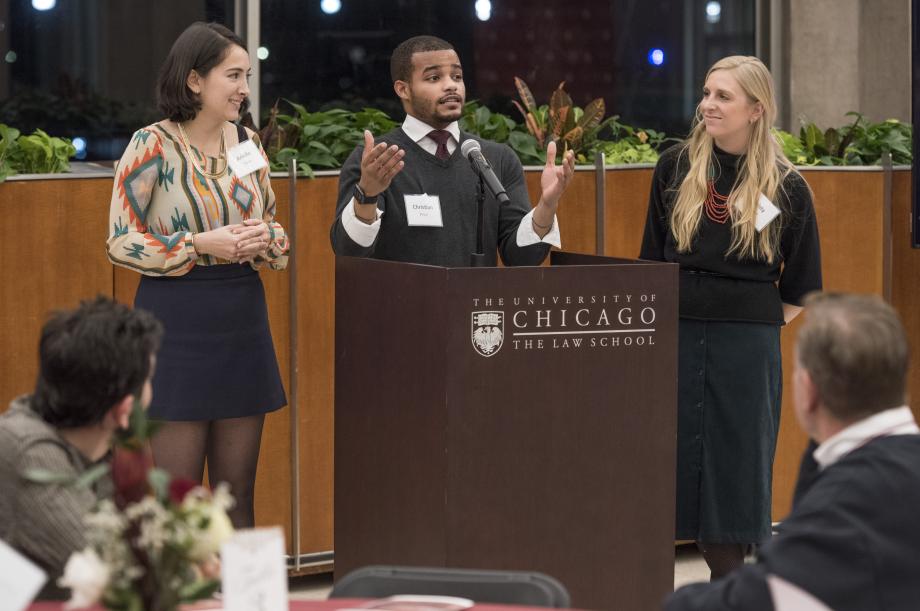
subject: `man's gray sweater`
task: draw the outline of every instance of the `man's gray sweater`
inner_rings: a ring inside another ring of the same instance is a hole
[[[453,267],[469,266],[470,254],[476,250],[478,177],[458,146],[449,159],[441,160],[424,150],[398,127],[376,141],[398,146],[405,151],[405,166],[378,199],[378,206],[384,213],[376,240],[370,247],[364,247],[353,241],[344,229],[341,219],[344,208],[351,200],[361,173],[360,165],[364,146],[357,147],[344,164],[340,176],[336,218],[331,229],[331,240],[335,254]],[[484,214],[483,249],[487,265],[497,265],[496,251],[500,253],[504,265],[540,265],[549,251],[549,244],[543,243],[522,247],[517,246],[516,235],[521,219],[532,209],[520,161],[509,147],[462,132],[460,141],[472,138],[480,142],[484,156],[488,159],[512,201],[503,206],[486,190]],[[444,227],[408,226],[404,196],[419,194],[438,195]]]

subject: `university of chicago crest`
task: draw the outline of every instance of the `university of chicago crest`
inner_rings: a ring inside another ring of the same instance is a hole
[[[490,357],[498,353],[503,344],[504,330],[504,311],[478,311],[472,313],[472,344],[477,353],[485,357]]]

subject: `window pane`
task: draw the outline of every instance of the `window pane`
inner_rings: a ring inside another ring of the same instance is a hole
[[[263,114],[278,98],[289,98],[316,110],[334,106],[356,109],[367,105],[383,109],[397,119],[404,115],[391,86],[388,57],[398,43],[411,36],[426,32],[446,39],[457,48],[464,68],[468,99],[479,99],[492,108],[520,118],[510,101],[516,97],[513,78],[518,75],[527,82],[539,103],[548,103],[552,90],[563,80],[576,105],[583,106],[597,96],[605,99],[608,114],[619,114],[623,121],[680,135],[687,131],[707,67],[726,54],[753,54],[755,0],[683,0],[615,0],[608,2],[590,0],[453,0],[449,2],[422,0],[263,0],[261,12],[261,44],[271,51],[261,67]]]
[[[468,97],[520,119],[510,101],[516,97],[513,78],[518,75],[528,83],[539,103],[547,103],[552,90],[563,80],[576,105],[583,106],[597,96],[605,99],[608,115],[617,114],[626,122],[679,135],[686,132],[707,67],[721,55],[753,53],[755,0],[613,0],[605,3],[594,0],[392,0],[261,0],[261,44],[269,53],[261,62],[261,109],[263,117],[276,99],[287,98],[307,105],[309,109],[378,107],[399,119],[403,114],[389,77],[389,54],[400,41],[423,32],[444,37],[457,48],[464,66]],[[28,133],[39,127],[55,135],[87,138],[87,159],[117,159],[132,131],[158,118],[153,91],[157,71],[175,37],[194,20],[218,21],[233,27],[233,0],[163,0],[157,3],[114,0],[0,0],[0,120]],[[37,11],[32,2],[55,5],[47,11]]]
[[[87,143],[85,159],[116,159],[120,157],[131,133],[138,128],[161,118],[155,108],[154,88],[157,71],[176,37],[193,21],[218,21],[233,26],[233,0],[159,0],[155,2],[141,2],[134,0],[0,0],[0,56],[0,121],[28,133],[38,127],[55,136],[84,137]],[[37,10],[35,6],[54,5],[47,10]]]

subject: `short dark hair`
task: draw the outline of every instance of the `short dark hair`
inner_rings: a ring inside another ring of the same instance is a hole
[[[150,373],[151,358],[158,349],[163,327],[148,311],[130,308],[103,296],[92,300],[84,301],[74,310],[55,312],[43,327],[39,347],[39,372],[31,406],[46,422],[58,428],[73,428],[99,423],[113,406],[129,394],[139,396]]]
[[[805,321],[798,334],[797,355],[800,366],[808,372],[824,404],[834,417],[843,421],[849,421],[905,404],[906,399],[906,384],[909,365],[909,346],[904,328],[895,310],[878,296],[836,293],[817,293],[806,298]]]
[[[428,35],[423,35],[410,38],[401,43],[392,53],[390,61],[391,78],[393,82],[400,81],[410,82],[412,72],[412,55],[416,53],[445,50],[455,50],[451,44],[440,38]]]
[[[221,24],[197,22],[186,28],[175,41],[159,72],[156,88],[157,108],[172,121],[181,122],[193,119],[201,109],[200,97],[187,87],[187,77],[193,69],[203,77],[224,60],[233,45],[246,49],[245,44],[239,36]],[[248,96],[240,107],[240,117],[244,116],[249,104]]]

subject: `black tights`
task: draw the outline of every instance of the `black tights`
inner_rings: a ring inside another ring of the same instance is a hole
[[[711,580],[715,580],[722,577],[743,565],[745,552],[747,545],[735,543],[719,544],[697,542],[697,545],[701,552],[711,572]]]
[[[202,481],[205,462],[207,458],[209,484],[213,486],[220,482],[227,482],[236,501],[234,506],[228,513],[235,528],[251,528],[254,524],[254,490],[256,470],[259,454],[264,415],[209,421],[167,421],[151,441],[156,466],[165,470],[173,476],[198,482]]]

